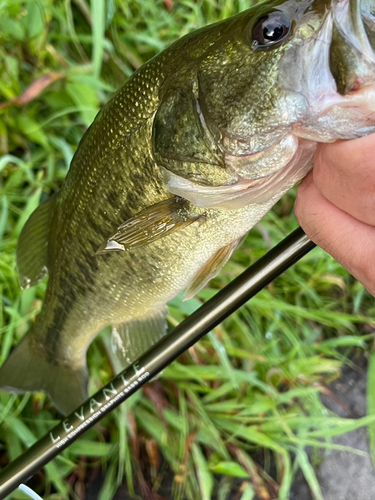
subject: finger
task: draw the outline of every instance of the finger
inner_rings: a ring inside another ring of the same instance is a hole
[[[373,265],[375,257],[375,228],[357,220],[328,201],[320,192],[315,185],[311,172],[298,188],[295,209],[296,216],[303,229],[312,241],[329,253],[367,288],[375,296],[375,266]]]
[[[364,138],[348,141],[339,141],[333,144],[320,144],[315,155],[313,174],[314,182],[326,199],[349,214],[361,221],[371,225],[375,225],[375,134]]]

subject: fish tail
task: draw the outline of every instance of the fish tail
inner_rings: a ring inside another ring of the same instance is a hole
[[[54,360],[48,360],[45,352],[38,349],[34,341],[33,336],[30,331],[16,347],[1,367],[0,370],[0,388],[10,392],[17,393],[44,391],[49,395],[57,409],[62,413],[66,415],[81,405],[87,398],[87,391],[88,375],[85,363],[80,368],[72,368],[68,364],[55,362]]]

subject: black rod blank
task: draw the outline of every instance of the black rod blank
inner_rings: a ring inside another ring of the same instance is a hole
[[[12,462],[0,472],[0,500],[33,475],[98,421],[129,397],[206,334],[312,249],[316,245],[307,238],[302,229],[298,228],[249,268],[182,322],[168,335],[162,339],[125,370],[73,412],[24,453]]]

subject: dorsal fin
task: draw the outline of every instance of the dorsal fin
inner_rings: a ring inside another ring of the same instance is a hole
[[[234,250],[242,239],[242,237],[233,241],[232,243],[221,248],[200,268],[186,289],[183,300],[187,300],[191,298],[206,285],[208,281],[215,277],[230,258]]]
[[[48,242],[49,228],[53,213],[56,200],[55,195],[39,206],[31,215],[24,226],[19,237],[17,248],[17,269],[19,274],[20,284],[24,290],[35,285],[41,281],[48,273],[47,260]]]

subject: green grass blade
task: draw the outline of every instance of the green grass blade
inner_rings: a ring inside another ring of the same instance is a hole
[[[91,0],[92,33],[92,44],[93,42],[92,56],[93,72],[96,77],[99,77],[101,69],[104,51],[105,23],[105,0]]]
[[[196,472],[200,487],[201,497],[199,497],[203,500],[211,500],[214,482],[213,477],[207,465],[207,462],[202,452],[198,446],[194,444],[192,447],[192,452],[195,464]]]
[[[309,486],[315,500],[324,500],[315,472],[310,462],[306,452],[303,450],[298,450],[296,459],[300,467]]]

